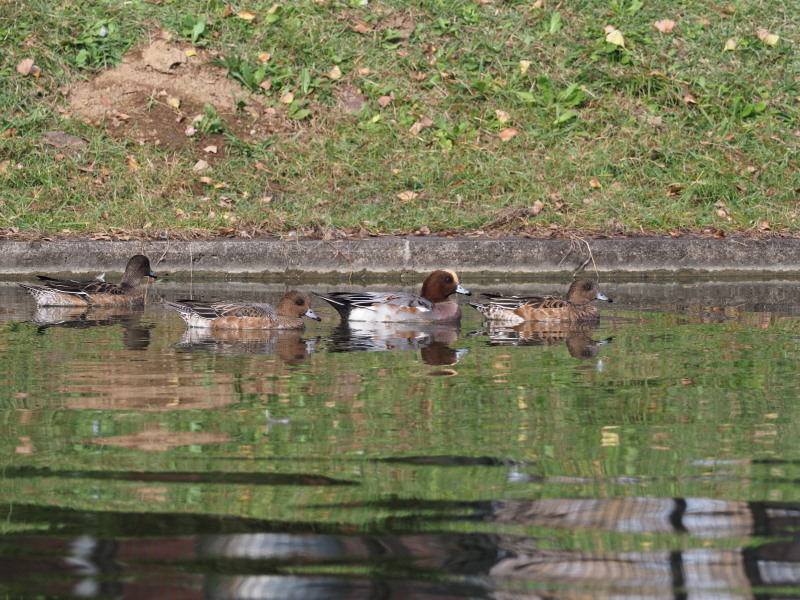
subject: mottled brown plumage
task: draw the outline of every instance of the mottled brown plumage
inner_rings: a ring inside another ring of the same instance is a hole
[[[144,293],[140,286],[141,278],[146,277],[157,278],[151,269],[148,258],[143,255],[134,255],[128,262],[122,279],[119,284],[96,280],[81,281],[57,279],[45,276],[38,276],[41,285],[19,284],[35,298],[38,306],[75,306],[100,305],[104,306],[125,305],[136,305],[144,303]]]
[[[601,293],[595,281],[586,279],[573,281],[565,297],[555,296],[504,296],[492,294],[485,294],[491,301],[487,304],[470,304],[489,320],[505,322],[509,324],[515,324],[527,321],[544,321],[557,322],[590,320],[599,318],[598,310],[589,303],[596,299],[612,302],[612,300]]]
[[[301,329],[305,327],[302,317],[320,320],[311,309],[308,296],[298,291],[290,291],[285,294],[276,307],[266,303],[250,302],[211,302],[188,300],[180,300],[176,302],[165,302],[167,306],[177,311],[190,327],[218,329]]]

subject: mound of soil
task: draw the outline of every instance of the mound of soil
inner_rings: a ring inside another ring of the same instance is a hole
[[[215,63],[216,56],[211,52],[159,39],[129,51],[119,66],[102,72],[92,79],[75,85],[68,93],[70,112],[92,122],[110,124],[109,130],[115,135],[131,137],[139,142],[174,148],[189,144],[200,144],[199,137],[186,134],[195,116],[204,114],[204,104],[211,104],[223,120],[225,129],[241,139],[250,140],[289,133],[296,128],[296,123],[288,119],[283,108],[267,107],[249,95],[234,81],[228,78],[226,69]],[[178,109],[171,104],[172,98],[180,101]],[[245,106],[237,111],[236,104],[241,102]],[[207,136],[202,144],[210,143]]]

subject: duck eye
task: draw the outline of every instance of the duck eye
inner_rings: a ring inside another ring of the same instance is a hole
[[[586,291],[591,291],[593,287],[593,284],[590,282],[588,282],[583,285],[583,289]]]
[[[299,298],[295,300],[295,304],[299,306],[302,306],[304,303],[305,302],[301,299]]]

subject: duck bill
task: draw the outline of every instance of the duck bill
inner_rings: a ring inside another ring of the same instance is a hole
[[[321,318],[316,315],[310,307],[305,314],[304,312],[304,316],[317,321],[321,321]]]
[[[456,289],[455,292],[459,294],[467,295],[468,296],[472,295],[470,291],[463,287],[459,284]]]
[[[154,279],[154,280],[157,279],[157,276],[152,270],[147,273],[146,273],[145,277],[148,277]]]
[[[595,299],[599,300],[606,301],[610,303],[614,300],[606,296],[603,293],[599,292],[598,293]]]

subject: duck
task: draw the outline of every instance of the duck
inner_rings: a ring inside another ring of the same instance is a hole
[[[505,296],[494,294],[483,294],[491,300],[487,304],[471,303],[487,320],[504,322],[513,325],[529,321],[566,322],[586,321],[600,318],[597,308],[590,304],[593,300],[614,301],[602,293],[594,279],[580,279],[572,283],[565,297],[557,296]]]
[[[25,283],[18,284],[33,296],[38,306],[76,306],[85,307],[91,305],[109,306],[136,305],[144,305],[144,293],[140,285],[142,277],[158,278],[151,268],[149,260],[145,255],[135,255],[129,259],[120,283],[116,284],[97,279],[89,280],[65,280],[44,276],[37,276],[42,283],[38,285]]]
[[[424,280],[419,296],[401,292],[333,292],[325,294],[314,293],[335,308],[343,320],[352,321],[381,322],[447,322],[458,321],[461,316],[460,306],[449,297],[455,293],[471,296],[469,291],[461,285],[455,271],[444,269],[433,271]]]
[[[258,330],[265,329],[305,329],[304,317],[318,321],[322,320],[311,309],[309,297],[300,291],[294,290],[288,292],[281,298],[276,307],[266,303],[254,302],[213,302],[189,300],[179,300],[175,302],[165,302],[166,306],[178,312],[189,327],[212,329]]]

